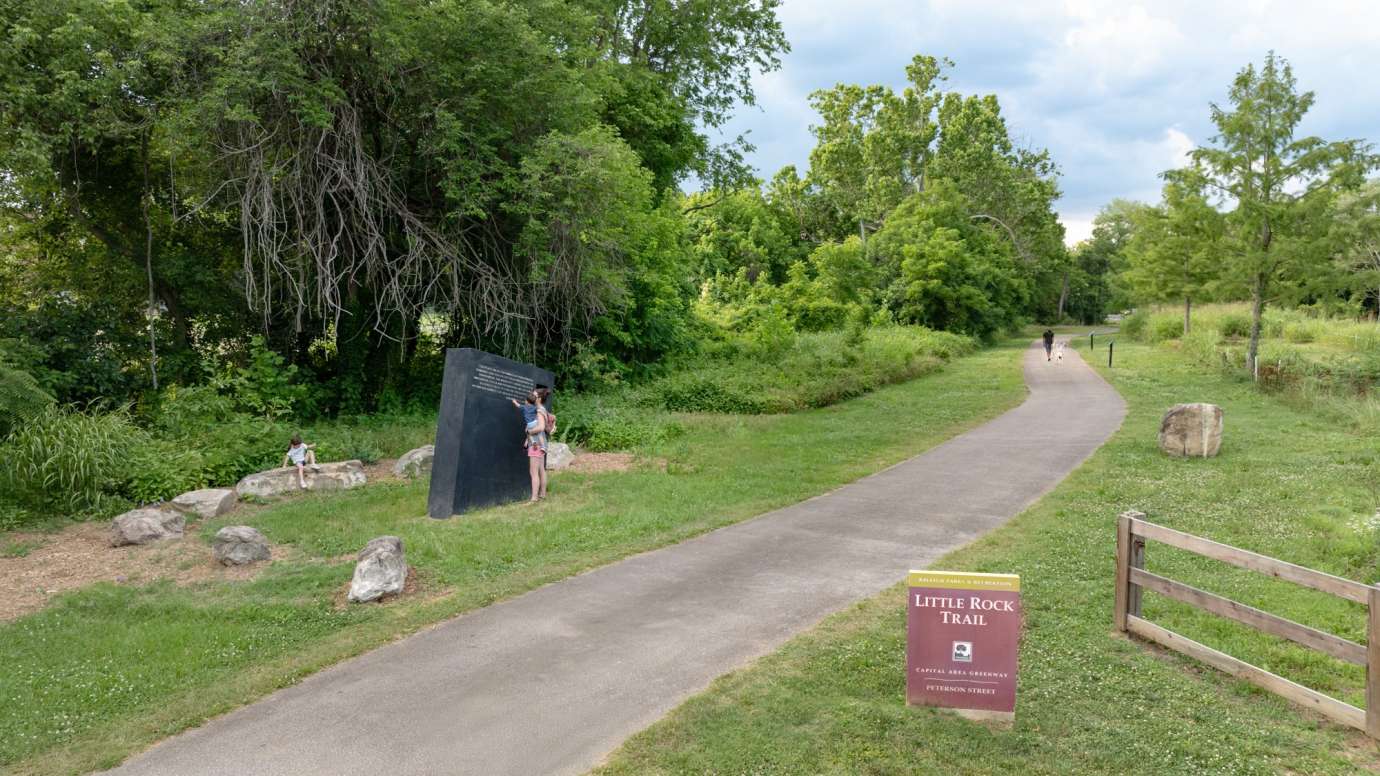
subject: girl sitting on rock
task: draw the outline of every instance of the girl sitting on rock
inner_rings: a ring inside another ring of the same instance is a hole
[[[314,472],[321,470],[316,461],[314,450],[315,444],[304,444],[300,435],[293,435],[290,445],[285,454],[282,466],[287,467],[291,465],[296,466],[299,489],[307,490],[304,474],[305,467],[310,466]]]

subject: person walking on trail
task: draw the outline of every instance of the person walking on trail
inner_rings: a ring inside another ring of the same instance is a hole
[[[1055,336],[1054,332],[1050,329],[1046,329],[1043,334],[1043,342],[1047,357],[1047,361],[1051,361],[1051,359]]]

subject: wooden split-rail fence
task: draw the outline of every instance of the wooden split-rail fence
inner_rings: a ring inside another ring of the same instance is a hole
[[[1187,655],[1315,711],[1339,723],[1364,731],[1373,739],[1380,739],[1380,586],[1370,586],[1147,522],[1143,513],[1131,512],[1121,515],[1118,523],[1115,628]],[[1145,589],[1356,665],[1366,667],[1365,709],[1360,709],[1170,631],[1141,617],[1141,597]],[[1209,558],[1294,583],[1365,605],[1368,611],[1367,645],[1359,644],[1145,570],[1145,540],[1155,541]]]

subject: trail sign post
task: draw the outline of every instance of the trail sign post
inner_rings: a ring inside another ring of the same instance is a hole
[[[907,704],[946,708],[972,720],[1013,721],[1015,711],[1019,638],[1022,618],[1020,604],[1020,581],[1018,575],[935,571],[911,571],[908,578],[906,667],[907,673]]]

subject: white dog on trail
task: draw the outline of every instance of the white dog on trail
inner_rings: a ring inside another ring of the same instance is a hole
[[[1058,342],[1055,347],[1055,357],[1057,362],[1062,362],[1064,353],[1065,346],[1066,342]]]

